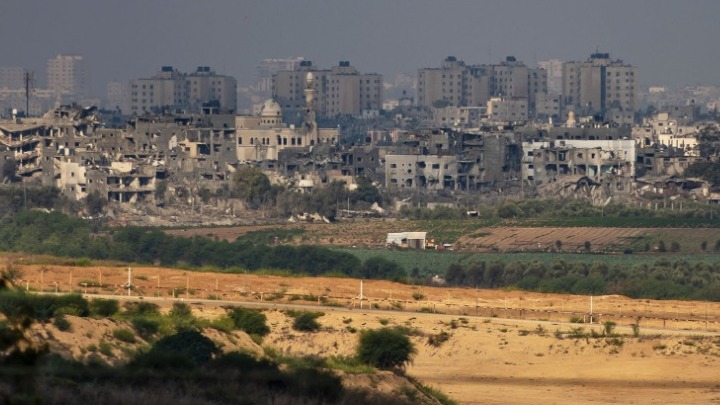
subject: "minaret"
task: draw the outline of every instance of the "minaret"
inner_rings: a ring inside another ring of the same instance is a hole
[[[306,113],[304,125],[305,129],[310,135],[311,144],[317,144],[319,141],[315,112],[314,99],[315,91],[313,86],[314,82],[314,78],[312,72],[308,72],[306,76],[306,84],[304,92],[306,101]]]
[[[575,116],[574,111],[570,110],[568,113],[568,119],[566,122],[566,127],[571,128],[575,128],[576,124]]]

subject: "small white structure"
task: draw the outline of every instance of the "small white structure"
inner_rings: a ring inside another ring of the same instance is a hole
[[[427,232],[407,232],[407,247],[410,249],[414,249],[425,250],[426,246],[426,238]]]
[[[386,245],[391,246],[395,246],[413,249],[426,250],[426,238],[427,232],[401,232],[399,233],[387,233]]]
[[[389,246],[393,246],[403,247],[407,246],[407,232],[403,232],[399,233],[387,233],[386,244]]]

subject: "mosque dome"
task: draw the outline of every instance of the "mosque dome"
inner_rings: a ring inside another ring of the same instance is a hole
[[[273,99],[269,99],[264,102],[261,112],[261,117],[268,118],[281,117],[282,113],[281,106]]]

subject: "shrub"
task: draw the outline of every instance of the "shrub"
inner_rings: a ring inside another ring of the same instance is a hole
[[[419,292],[415,292],[412,294],[412,298],[415,300],[421,300],[425,298],[425,295]]]
[[[267,319],[266,316],[259,311],[240,307],[235,307],[229,314],[229,316],[232,320],[236,329],[241,330],[249,334],[253,334],[261,336],[267,335],[270,331],[270,330],[266,323]]]
[[[320,330],[321,327],[317,320],[323,314],[318,312],[303,312],[298,314],[295,317],[292,327],[296,330],[306,332],[314,332]]]
[[[410,361],[416,350],[408,337],[399,331],[389,328],[374,330],[368,330],[361,333],[357,353],[358,358],[365,363],[383,369],[403,369]]]
[[[158,305],[156,304],[142,301],[138,302],[131,302],[133,301],[124,303],[124,307],[128,316],[135,316],[160,315],[160,310]]]
[[[449,340],[449,339],[451,335],[444,331],[442,331],[438,334],[428,336],[428,344],[435,347],[439,347],[444,343]]]
[[[159,331],[160,327],[160,321],[148,317],[138,316],[131,320],[133,327],[143,339],[148,340]]]
[[[189,360],[195,365],[202,365],[208,363],[219,350],[212,341],[197,331],[181,331],[176,334],[162,338],[155,344],[151,350],[157,352],[173,353],[181,356]]]
[[[79,316],[87,316],[88,312],[88,308],[87,301],[77,294],[73,294],[56,296],[27,294],[21,291],[13,290],[2,291],[0,298],[0,312],[11,318],[22,312],[34,319],[41,322],[47,322],[57,314],[67,314]]]
[[[66,332],[66,331],[70,331],[72,329],[72,325],[71,324],[67,319],[65,315],[61,313],[58,313],[55,317],[53,323],[57,328],[58,330]]]
[[[606,336],[610,336],[613,334],[616,324],[616,323],[612,321],[608,321],[603,324],[604,332],[604,333]]]
[[[89,310],[91,315],[98,317],[110,317],[119,312],[120,308],[117,300],[107,299],[95,299],[89,302]]]
[[[184,303],[174,303],[172,308],[169,313],[169,317],[170,319],[177,329],[189,329],[194,327],[196,323],[196,319],[193,315],[190,306]]]
[[[109,342],[105,341],[101,341],[98,346],[98,348],[99,352],[107,357],[112,357],[114,356],[113,349],[112,345]]]
[[[128,343],[135,343],[136,339],[134,334],[132,330],[125,328],[118,328],[113,330],[113,336],[118,340]]]
[[[232,332],[235,328],[234,321],[227,316],[222,316],[210,322],[209,326],[214,329],[228,333]]]

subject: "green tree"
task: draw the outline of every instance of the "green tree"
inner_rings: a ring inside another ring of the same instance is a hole
[[[236,172],[233,179],[234,191],[240,198],[244,199],[250,208],[256,209],[269,200],[271,196],[272,188],[269,180],[267,176],[259,170],[245,165]]]
[[[89,214],[94,216],[102,213],[104,209],[107,204],[107,199],[100,195],[100,193],[96,190],[89,194],[85,199],[85,203],[87,207]]]
[[[90,314],[97,317],[106,318],[111,316],[119,312],[119,304],[117,300],[109,299],[95,299],[89,302],[89,306]]]
[[[151,369],[163,369],[186,370],[209,363],[219,352],[215,344],[209,339],[196,331],[185,330],[170,336],[165,337],[157,341],[153,347],[148,352],[139,354],[129,365],[130,369],[144,368]]]
[[[259,311],[240,307],[235,307],[229,314],[229,316],[233,321],[236,328],[249,334],[263,336],[267,335],[270,331],[267,325],[267,317]]]
[[[365,363],[383,369],[403,369],[407,364],[411,362],[412,358],[416,353],[414,346],[408,337],[400,331],[390,328],[384,328],[376,330],[368,330],[361,333],[357,353],[358,358]]]
[[[16,173],[17,165],[16,161],[13,159],[9,159],[4,161],[0,173],[1,178],[0,180],[4,181],[13,182],[17,179]]]
[[[373,185],[372,180],[365,176],[359,176],[356,178],[357,188],[350,194],[350,198],[353,203],[357,203],[359,201],[363,201],[369,203],[369,204],[376,203],[380,204],[382,202],[382,198],[380,193],[378,189]]]
[[[453,263],[448,266],[445,275],[445,279],[448,284],[453,285],[463,285],[465,282],[466,274],[465,270],[463,266],[457,263]]]
[[[193,329],[196,322],[196,320],[189,305],[182,303],[174,303],[173,306],[168,315],[177,329],[178,330],[186,330]]]
[[[368,279],[380,279],[401,280],[405,278],[406,274],[404,269],[395,262],[381,257],[371,257],[366,260],[362,267],[359,268],[355,275],[356,277]]]

